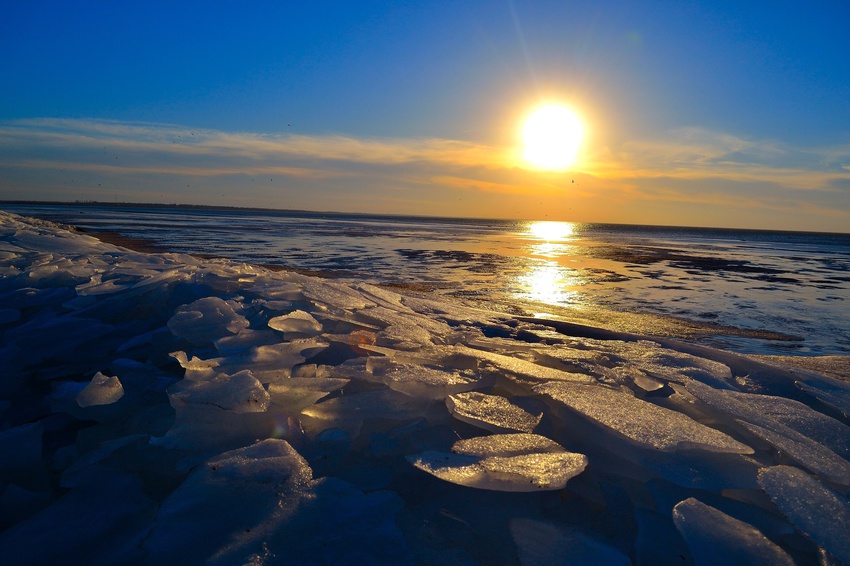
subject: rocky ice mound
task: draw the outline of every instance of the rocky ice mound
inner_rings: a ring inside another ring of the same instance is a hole
[[[0,212],[0,553],[5,563],[426,564],[561,564],[850,563],[848,382],[759,359],[672,341],[523,318],[406,296],[363,283],[345,283],[187,255],[137,253],[43,222]]]

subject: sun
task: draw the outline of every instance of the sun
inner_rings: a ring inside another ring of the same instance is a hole
[[[538,108],[525,120],[522,132],[522,138],[524,146],[523,158],[535,168],[549,170],[559,170],[564,169],[574,164],[583,138],[583,127],[581,121],[575,113],[564,106],[550,104]]]

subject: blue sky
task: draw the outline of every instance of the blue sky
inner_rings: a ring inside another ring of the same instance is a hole
[[[850,10],[848,2],[493,2],[197,2],[5,2],[0,39],[0,199],[161,201],[394,213],[850,231],[850,34],[845,33]],[[543,100],[568,104],[582,117],[587,131],[580,161],[570,170],[556,173],[529,170],[514,159],[521,119]]]

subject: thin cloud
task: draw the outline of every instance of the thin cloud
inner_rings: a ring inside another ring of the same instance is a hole
[[[189,128],[173,125],[73,119],[34,119],[0,123],[0,167],[4,172],[4,196],[18,192],[24,199],[40,193],[55,198],[66,184],[73,186],[74,198],[96,198],[99,183],[131,201],[158,192],[149,185],[156,174],[168,201],[201,202],[213,198],[245,202],[253,198],[269,206],[329,209],[340,205],[409,213],[427,199],[429,213],[439,213],[441,201],[447,214],[478,215],[487,210],[504,217],[519,213],[523,200],[551,203],[551,213],[580,205],[597,219],[604,219],[606,210],[619,206],[623,211],[616,219],[641,222],[641,217],[628,217],[656,203],[675,207],[678,215],[698,217],[706,208],[737,210],[742,217],[755,210],[788,215],[798,210],[809,217],[843,218],[850,214],[850,146],[796,147],[774,141],[754,140],[696,128],[677,130],[661,139],[628,141],[615,148],[589,148],[576,170],[558,173],[530,170],[517,163],[517,148],[446,139],[364,139],[351,136],[243,133]]]

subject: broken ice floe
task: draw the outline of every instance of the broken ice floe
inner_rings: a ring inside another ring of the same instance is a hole
[[[550,439],[536,435],[517,433],[472,438],[456,442],[449,453],[430,451],[408,458],[413,465],[443,480],[464,486],[501,491],[518,491],[555,490],[563,488],[569,479],[581,473],[587,465],[587,458],[584,454],[571,453]]]
[[[613,431],[642,447],[665,451],[674,451],[678,449],[695,449],[742,454],[753,453],[752,448],[715,429],[705,426],[678,412],[666,409],[635,397],[629,393],[601,386],[554,382],[534,387],[535,392],[546,395],[558,404],[568,408]]]
[[[784,515],[802,532],[827,551],[846,564],[850,563],[850,539],[847,535],[847,530],[850,523],[850,506],[846,497],[837,494],[801,470],[788,466],[775,466],[762,469],[759,474],[759,483]]]
[[[93,377],[91,381],[76,397],[76,401],[80,407],[87,407],[97,405],[105,405],[113,403],[119,400],[124,394],[124,389],[118,377],[112,376],[106,376],[98,371]]]
[[[90,563],[239,562],[546,564],[568,559],[575,563],[710,563],[712,559],[809,563],[850,562],[848,384],[839,379],[697,345],[486,311],[427,298],[406,296],[364,282],[331,281],[220,260],[203,260],[180,254],[145,254],[119,248],[47,223],[0,212],[0,459],[0,555],[14,563],[86,562]]]
[[[768,564],[780,566],[791,566],[795,564],[792,558],[784,551],[753,526],[730,516],[693,498],[689,498],[675,506],[673,510],[674,523],[689,544],[697,564]]]
[[[469,423],[492,432],[520,432],[531,433],[539,423],[542,417],[542,411],[536,414],[527,411],[501,396],[497,395],[489,395],[477,392],[452,394],[446,398],[446,404],[453,416],[459,420]]]

